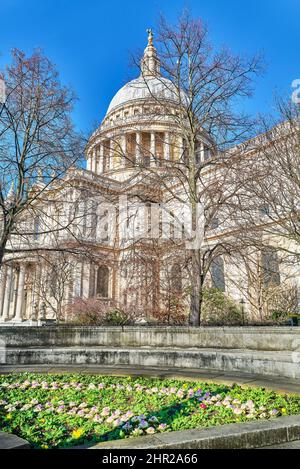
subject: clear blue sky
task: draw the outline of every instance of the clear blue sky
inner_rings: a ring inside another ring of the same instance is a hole
[[[129,67],[130,52],[144,48],[146,41],[146,28],[154,27],[158,13],[162,12],[172,21],[185,6],[189,8],[193,16],[200,16],[206,21],[211,31],[212,40],[217,44],[227,44],[234,52],[245,53],[264,52],[267,63],[267,74],[258,80],[255,95],[246,105],[246,110],[250,112],[264,112],[270,109],[274,92],[289,93],[292,81],[300,76],[300,55],[299,51],[300,39],[300,0],[126,0],[0,0],[0,69],[8,62],[11,48],[18,47],[29,53],[35,47],[41,47],[58,68],[63,82],[72,86],[80,98],[74,113],[76,124],[81,128],[87,130],[103,117],[111,99],[117,91],[134,73]]]

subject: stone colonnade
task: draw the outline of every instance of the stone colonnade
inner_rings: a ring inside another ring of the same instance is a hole
[[[0,279],[0,322],[7,322],[9,321],[17,323],[28,320],[35,321],[44,319],[46,314],[46,305],[43,299],[41,288],[42,282],[44,282],[46,273],[45,266],[39,263],[18,262],[4,265],[1,270]]]
[[[117,157],[119,161],[118,168],[130,167],[130,159],[132,162],[131,167],[135,162],[138,164],[143,162],[143,153],[149,155],[149,166],[157,166],[159,159],[170,160],[175,159],[174,152],[179,156],[183,151],[183,138],[176,135],[176,144],[173,143],[174,135],[169,132],[152,131],[150,132],[139,131],[124,133],[114,138],[110,138],[102,139],[98,144],[97,142],[88,154],[87,161],[87,169],[98,174],[104,173],[116,169],[114,166],[114,159]],[[128,140],[129,135],[133,140],[134,145],[130,144]],[[147,139],[147,144],[143,141]],[[130,146],[135,148],[129,148]]]
[[[16,322],[20,322],[24,319],[24,313],[26,300],[25,293],[25,279],[27,267],[27,264],[22,262],[17,264],[10,264],[3,266],[1,270],[0,287],[0,317],[1,321],[13,320]]]
[[[56,298],[51,296],[51,285],[49,284],[52,280],[46,265],[38,262],[15,262],[4,265],[0,272],[0,322],[13,322],[17,323],[25,321],[36,321],[48,318],[54,318],[54,311],[49,304],[55,305]],[[118,296],[116,289],[116,270],[107,268],[107,279],[101,279],[97,273],[98,267],[89,264],[83,261],[73,262],[70,266],[70,276],[62,287],[64,288],[63,303],[64,307],[68,304],[75,298],[88,298],[92,296],[100,296],[108,300]],[[103,289],[103,282],[106,286],[106,293],[101,296]]]

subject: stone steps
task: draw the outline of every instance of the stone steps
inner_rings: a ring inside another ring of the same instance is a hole
[[[81,347],[77,346],[63,347],[53,347],[7,347],[5,353],[5,365],[43,365],[47,364],[74,365],[126,366],[179,368],[233,372],[240,372],[284,377],[294,379],[300,379],[300,354],[295,352],[247,350],[243,349],[231,349],[189,348],[161,347],[157,348],[147,347],[124,347],[120,348],[99,346]]]

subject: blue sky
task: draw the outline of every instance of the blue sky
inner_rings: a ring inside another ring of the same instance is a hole
[[[7,0],[0,0],[0,70],[8,61],[11,48],[18,47],[29,53],[35,47],[41,47],[58,68],[63,82],[72,86],[79,98],[74,114],[75,121],[79,128],[88,130],[104,116],[110,100],[120,87],[134,75],[134,71],[129,67],[130,53],[146,46],[146,28],[154,27],[159,12],[163,12],[169,20],[174,20],[179,12],[185,7],[189,8],[193,16],[202,17],[209,26],[212,40],[218,45],[227,44],[234,52],[251,54],[259,51],[264,53],[267,64],[266,74],[257,80],[255,96],[245,104],[245,109],[250,113],[265,112],[271,109],[274,91],[281,93],[290,93],[292,80],[300,78],[300,30],[299,26],[300,12],[300,0],[142,0]]]

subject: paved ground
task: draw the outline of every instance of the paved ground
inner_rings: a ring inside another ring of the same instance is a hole
[[[29,372],[56,373],[74,372],[120,376],[128,375],[135,376],[142,376],[166,378],[174,377],[175,378],[183,378],[186,380],[202,380],[228,384],[236,383],[241,385],[257,387],[262,387],[288,393],[300,394],[300,380],[293,380],[286,378],[269,377],[235,372],[230,373],[210,370],[201,371],[193,369],[183,369],[179,368],[175,369],[163,368],[140,368],[102,366],[88,365],[69,365],[65,366],[59,365],[22,365],[15,366],[5,365],[0,365],[0,374],[5,374],[13,372]]]

